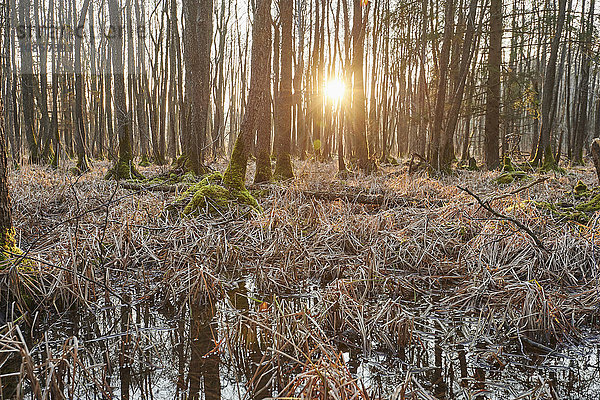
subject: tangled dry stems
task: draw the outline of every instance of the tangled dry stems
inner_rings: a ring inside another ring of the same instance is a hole
[[[490,201],[492,207],[528,225],[551,250],[548,254],[533,246],[530,238],[507,221],[494,219],[454,185],[459,182],[490,199],[527,183],[498,188],[492,181],[493,173],[461,172],[459,177],[408,176],[399,167],[374,176],[355,175],[342,182],[332,179],[335,165],[298,164],[296,180],[270,187],[267,196],[259,200],[265,211],[247,216],[232,212],[194,218],[171,218],[164,211],[178,193],[127,190],[102,178],[109,164],[96,164],[94,172],[78,178],[29,165],[11,175],[14,218],[22,250],[42,261],[35,273],[44,275],[43,285],[26,285],[41,304],[93,307],[98,301],[115,301],[114,296],[135,296],[138,301],[153,297],[180,308],[189,303],[215,304],[242,279],[251,278],[255,294],[276,303],[259,313],[236,311],[238,325],[253,324],[271,338],[270,358],[264,362],[275,368],[280,357],[293,364],[294,377],[279,383],[288,393],[308,397],[327,392],[340,399],[365,397],[364,389],[352,378],[336,350],[339,343],[356,344],[367,358],[375,345],[390,352],[408,345],[432,316],[460,314],[487,321],[469,326],[471,337],[491,335],[513,338],[524,336],[546,344],[577,337],[580,327],[595,322],[598,315],[598,217],[587,225],[560,221],[527,203],[531,200],[556,201],[580,179],[592,182],[590,171],[555,177],[517,194]],[[303,190],[372,194],[421,198],[425,207],[379,207],[340,201],[320,201],[302,195]],[[4,287],[14,287],[14,279],[28,279],[9,268],[2,275]],[[305,309],[296,310],[282,299],[306,296]],[[24,309],[24,301],[14,292],[11,297]],[[27,372],[28,380],[35,386],[34,376]]]

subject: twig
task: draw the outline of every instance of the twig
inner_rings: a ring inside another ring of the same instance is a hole
[[[525,225],[519,221],[511,217],[501,214],[493,209],[489,204],[489,201],[484,201],[478,196],[474,193],[468,189],[463,187],[457,186],[457,188],[467,193],[476,199],[479,204],[482,207],[493,215],[497,217],[511,222],[517,226],[520,229],[527,233],[535,243],[537,247],[547,252],[549,252],[545,247],[541,241],[533,231]]]
[[[536,185],[544,182],[550,178],[548,177],[542,177],[529,184],[522,187],[516,189],[508,193],[503,194],[492,198],[486,201],[494,201],[502,199],[518,193],[528,189]]]

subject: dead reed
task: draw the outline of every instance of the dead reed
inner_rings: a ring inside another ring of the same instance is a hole
[[[493,173],[460,172],[453,177],[408,176],[401,167],[373,176],[353,175],[343,182],[333,178],[334,164],[298,163],[296,180],[270,186],[266,195],[259,200],[265,212],[242,216],[235,208],[221,215],[178,218],[164,212],[177,193],[124,189],[114,182],[102,180],[108,163],[97,163],[93,172],[80,178],[30,165],[10,174],[15,225],[25,256],[39,261],[31,272],[9,267],[0,274],[6,316],[24,314],[34,325],[36,312],[137,303],[150,299],[183,311],[186,304],[218,304],[243,280],[251,282],[244,308],[226,301],[232,319],[220,324],[238,326],[238,330],[222,326],[228,344],[216,351],[231,353],[250,328],[260,331],[268,344],[259,361],[265,367],[247,378],[249,388],[269,384],[288,396],[300,398],[368,399],[368,389],[349,372],[336,347],[342,342],[358,347],[365,358],[375,350],[398,351],[421,337],[427,319],[439,318],[442,331],[459,315],[481,321],[468,326],[470,337],[524,338],[544,346],[578,338],[580,328],[598,320],[598,216],[588,225],[559,221],[532,206],[530,200],[557,200],[580,179],[592,182],[590,170],[554,177],[514,195],[502,196],[527,182],[500,188],[491,182]],[[66,362],[76,375],[77,344],[69,341],[60,355],[53,354],[36,363],[28,353],[16,324],[4,327],[0,344],[8,352],[19,352],[22,362],[18,380],[27,381],[36,398],[42,398],[46,390],[63,390],[56,374]],[[307,191],[377,195],[418,199],[423,203],[412,206],[376,206],[343,201],[323,201],[302,194]],[[534,246],[530,238],[509,221],[494,218],[455,185],[459,182],[490,201],[491,207],[528,225],[550,251],[546,252]],[[413,376],[406,376],[402,392],[427,393]],[[102,378],[89,376],[97,390],[106,390]],[[35,298],[37,307],[25,314],[27,300]],[[42,285],[27,283],[31,276],[43,276]]]

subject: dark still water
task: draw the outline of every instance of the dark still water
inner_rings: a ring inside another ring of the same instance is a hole
[[[2,327],[1,354],[2,398],[133,399],[258,399],[284,397],[288,398],[453,399],[600,399],[600,340],[590,332],[577,344],[561,344],[554,351],[531,339],[494,335],[475,318],[451,317],[414,307],[409,329],[399,333],[398,343],[386,343],[377,332],[388,327],[355,325],[335,334],[322,330],[324,315],[332,311],[324,308],[318,291],[308,296],[262,300],[240,283],[238,288],[227,293],[218,300],[192,305],[184,299],[176,304],[148,298],[123,306],[116,301],[101,308],[81,307],[61,315],[37,316],[32,331],[10,325]],[[360,321],[360,315],[353,315],[352,321]]]

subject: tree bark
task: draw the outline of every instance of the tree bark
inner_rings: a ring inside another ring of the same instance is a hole
[[[255,17],[252,29],[251,71],[250,88],[240,132],[236,140],[228,167],[224,174],[223,181],[224,185],[231,190],[243,190],[245,186],[245,180],[249,150],[249,142],[258,124],[268,117],[270,120],[270,115],[264,115],[266,108],[262,103],[270,102],[270,72],[271,66],[270,62],[271,54],[271,20],[270,16],[271,0],[257,0],[256,4]]]
[[[502,48],[502,38],[503,34],[502,23],[502,0],[491,0],[490,7],[490,40],[488,60],[488,73],[486,107],[485,124],[485,162],[488,169],[495,169],[499,164],[499,147],[500,125],[500,103]]]
[[[293,177],[293,170],[291,160],[291,135],[292,131],[291,126],[292,92],[292,29],[293,7],[293,0],[279,0],[281,27],[281,79],[277,104],[278,109],[277,118],[277,160],[275,174],[279,179],[289,179]]]
[[[186,0],[183,2],[185,23],[184,45],[185,73],[185,87],[186,107],[185,112],[186,126],[184,130],[184,137],[185,151],[193,172],[199,175],[205,172],[203,156],[207,140],[207,130],[210,107],[211,79],[210,61],[213,26],[213,0]]]

